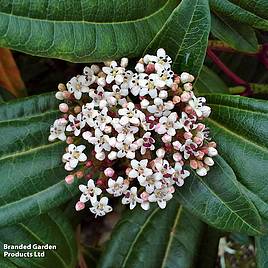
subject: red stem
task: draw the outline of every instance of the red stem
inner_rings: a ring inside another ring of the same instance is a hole
[[[249,84],[238,76],[226,66],[216,54],[209,48],[207,50],[207,54],[208,56],[213,62],[215,64],[232,80],[235,84],[244,86],[245,87],[245,91],[239,95],[246,96],[250,96],[252,93],[252,91]]]

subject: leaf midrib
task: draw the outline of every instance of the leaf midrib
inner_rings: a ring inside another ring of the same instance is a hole
[[[66,24],[70,23],[74,24],[76,23],[81,24],[100,25],[114,25],[119,24],[136,23],[141,21],[145,21],[155,16],[163,11],[171,2],[175,2],[175,0],[168,0],[163,6],[154,12],[149,15],[139,19],[126,21],[112,22],[104,22],[84,21],[85,20],[77,21],[69,21],[59,20],[55,21],[55,20],[42,19],[25,17],[25,16],[11,14],[0,11],[0,15],[8,16],[11,17],[15,17],[33,21],[45,22],[50,23],[57,24],[66,23]]]

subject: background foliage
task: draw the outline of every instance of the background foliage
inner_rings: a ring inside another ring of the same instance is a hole
[[[267,267],[268,260],[267,241],[268,198],[267,194],[268,154],[268,110],[267,99],[268,88],[267,59],[268,3],[261,0],[181,0],[150,0],[146,1],[130,0],[97,1],[93,0],[73,1],[19,1],[1,0],[0,5],[0,46],[9,48],[36,56],[47,57],[43,59],[26,56],[19,52],[14,53],[28,91],[24,90],[24,83],[14,71],[7,68],[11,63],[6,50],[0,51],[1,59],[0,67],[1,83],[8,90],[0,89],[0,136],[4,137],[0,149],[0,175],[1,179],[0,202],[0,243],[48,243],[57,245],[57,251],[49,251],[46,259],[12,259],[0,258],[0,267],[74,267],[78,261],[81,267],[89,266],[108,267],[196,267],[215,267],[219,237],[227,234],[221,232],[238,232],[255,237],[258,267]],[[117,222],[120,210],[107,220],[93,220],[87,213],[78,215],[74,212],[72,201],[77,193],[77,184],[67,186],[64,181],[64,173],[60,157],[65,145],[61,141],[49,145],[47,139],[49,126],[56,117],[58,103],[55,99],[53,93],[49,93],[58,82],[65,81],[81,69],[81,65],[68,63],[97,62],[127,56],[131,58],[139,57],[145,53],[153,53],[159,47],[165,48],[174,61],[173,66],[176,72],[189,71],[198,78],[195,84],[196,92],[205,96],[213,112],[207,122],[218,145],[220,154],[213,168],[205,178],[193,174],[164,211],[155,207],[147,212],[137,208],[134,213],[124,212],[112,233],[111,238],[105,245],[105,249],[101,255],[98,248],[107,233],[111,233],[112,223]],[[82,229],[78,234],[78,240],[86,243],[77,247],[73,229],[82,221]],[[29,97],[11,100],[15,97],[25,96],[28,92]],[[66,61],[51,60],[51,58],[62,59]],[[248,97],[236,96],[231,94],[240,94]]]

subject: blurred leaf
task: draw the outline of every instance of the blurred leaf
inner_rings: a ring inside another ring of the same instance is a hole
[[[256,254],[257,266],[259,268],[267,268],[268,266],[268,236],[259,236],[255,237]]]
[[[210,69],[204,65],[203,66],[199,76],[197,80],[194,85],[195,92],[198,94],[209,93],[229,93],[228,87],[227,86],[221,78],[214,72]]]
[[[216,14],[221,14],[219,15],[225,16],[238,22],[241,23],[251,26],[258,29],[264,30],[268,31],[268,20],[262,18],[257,15],[253,14],[254,10],[248,11],[232,3],[227,0],[210,0],[210,5],[212,9]]]
[[[206,97],[210,107],[213,109],[210,118],[206,119],[206,124],[210,127],[213,138],[217,143],[220,154],[232,168],[239,182],[240,187],[254,203],[263,218],[268,217],[268,185],[267,181],[268,167],[267,163],[268,159],[268,109],[268,102],[260,100],[253,99],[237,96],[209,94]],[[231,189],[223,193],[226,196],[230,196]]]
[[[256,37],[255,32],[251,27],[238,23],[227,17],[212,14],[211,15],[211,31],[214,36],[219,39],[229,44],[233,48],[239,51],[248,52],[256,52],[258,49],[258,41]]]
[[[223,158],[219,156],[215,158],[215,164],[206,176],[202,177],[198,176],[193,170],[182,188],[177,190],[174,196],[182,205],[205,222],[219,229],[230,231],[236,231],[251,234],[260,234],[262,230],[261,220],[257,210],[253,204],[240,188],[235,175],[231,167],[225,162]]]
[[[52,2],[47,0],[39,1],[33,5],[29,3],[19,2],[14,3],[9,0],[2,0],[0,3],[0,46],[7,47],[33,55],[56,58],[77,62],[96,62],[126,56],[132,57],[139,56],[150,41],[163,25],[177,4],[179,0],[161,0],[157,1],[149,0],[141,4],[139,0],[95,1],[85,1],[78,3],[74,0],[54,1]]]
[[[3,251],[12,252],[28,252],[34,254],[34,252],[41,252],[44,250],[36,250],[32,249],[22,250],[3,250],[3,244],[14,245],[18,245],[22,244],[26,245],[31,244],[43,245],[47,244],[56,246],[56,249],[50,250],[45,250],[45,258],[35,257],[30,258],[14,257],[6,257],[2,260],[0,257],[0,267],[8,267],[33,268],[41,267],[74,268],[77,261],[76,250],[76,243],[73,231],[69,223],[59,210],[53,211],[34,218],[29,219],[25,222],[6,227],[0,229],[0,250],[2,256]],[[9,261],[13,264],[5,266],[5,262],[7,262]]]
[[[192,0],[189,6],[189,1],[183,0],[174,10],[171,15],[161,29],[147,47],[145,51],[148,52],[154,52],[157,48],[162,47],[166,50],[168,55],[173,59],[173,67],[177,72],[188,71],[197,77],[203,64],[207,46],[209,31],[210,33],[210,13],[208,0]]]
[[[15,99],[15,96],[10,93],[10,92],[5,89],[1,87],[0,88],[0,103],[3,102],[9,101],[10,100]]]
[[[163,211],[158,207],[154,206],[147,212],[138,207],[133,211],[127,211],[117,225],[99,263],[99,268],[112,267],[152,267],[156,268],[161,267],[166,267],[170,268],[175,267],[194,267],[195,259],[199,245],[199,241],[202,235],[203,225],[198,219],[182,208],[178,206],[175,200],[171,200]]]
[[[49,126],[58,115],[57,107],[58,103],[54,96],[50,93],[0,104],[0,135],[2,138],[2,142],[0,150],[0,173],[1,181],[0,216],[0,226],[17,223],[30,217],[38,215],[60,205],[68,200],[78,192],[75,182],[73,185],[66,185],[64,178],[66,175],[61,160],[61,156],[64,151],[65,146],[63,142],[56,142],[49,144],[47,139],[49,134]]]
[[[268,1],[266,0],[249,0],[251,1],[245,0],[228,0],[244,8],[245,9],[254,13],[261,17],[268,19]]]

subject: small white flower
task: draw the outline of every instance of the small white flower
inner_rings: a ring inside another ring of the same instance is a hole
[[[108,213],[112,211],[112,207],[108,205],[108,199],[107,197],[103,197],[99,200],[101,201],[96,201],[92,203],[93,208],[92,206],[90,209],[90,210],[94,215],[95,213],[95,217],[99,216],[103,216]]]
[[[173,81],[174,73],[171,69],[170,65],[169,67],[168,65],[161,68],[157,67],[160,65],[156,64],[156,67],[157,73],[162,81],[164,81],[165,85],[169,87],[172,87]]]
[[[94,104],[94,106],[100,106],[101,109],[107,106],[107,102],[106,97],[107,99],[107,93],[103,88],[102,86],[98,86],[97,89],[90,89],[89,92],[89,97],[91,97]]]
[[[189,139],[181,146],[180,151],[184,153],[184,158],[187,159],[191,156],[198,156],[198,151],[197,153],[198,145],[195,143],[190,139]]]
[[[94,182],[92,179],[88,180],[87,186],[82,184],[80,186],[79,184],[79,189],[82,193],[82,194],[79,201],[84,203],[90,200],[92,202],[90,203],[98,201],[97,200],[97,196],[101,194],[102,192],[102,190],[100,188],[96,187]]]
[[[140,96],[144,96],[148,94],[149,94],[152,99],[156,98],[158,93],[158,89],[163,89],[165,86],[165,82],[162,80],[160,78],[158,74],[153,73],[149,75],[148,79],[141,79],[139,80],[139,84],[141,88],[140,92]]]
[[[80,75],[82,76],[73,77],[67,84],[67,88],[70,93],[73,93],[75,98],[79,100],[82,96],[82,92],[83,93],[89,92],[89,88],[90,82],[87,77],[88,76]]]
[[[182,112],[181,117],[179,121],[180,125],[180,128],[184,128],[186,132],[188,132],[192,129],[194,128],[194,124],[196,121],[196,117],[192,115],[188,115],[184,112]]]
[[[147,110],[152,114],[157,117],[161,117],[162,115],[167,116],[172,112],[170,110],[174,109],[174,104],[170,101],[164,103],[164,101],[160,98],[155,98],[154,100],[154,104],[149,106],[148,106]]]
[[[119,176],[116,181],[112,179],[109,179],[108,182],[108,187],[106,191],[110,194],[115,196],[113,197],[116,197],[121,196],[128,188],[129,184],[124,181],[123,177],[121,177]]]
[[[155,141],[151,136],[152,133],[150,132],[146,132],[143,136],[143,137],[137,140],[137,144],[140,148],[142,156],[143,155],[145,154],[147,150],[154,150],[155,148],[154,144],[155,142]]]
[[[106,92],[109,93],[105,95],[107,95],[107,101],[110,106],[114,106],[118,104],[122,106],[126,103],[127,103],[127,101],[124,97],[128,95],[128,88],[122,88],[117,85],[113,85],[112,88],[112,92]]]
[[[130,204],[130,208],[131,210],[135,207],[137,202],[140,203],[143,201],[139,198],[138,199],[137,192],[137,188],[135,187],[131,187],[131,189],[126,192],[124,197],[122,199],[122,204]]]
[[[67,124],[67,120],[63,118],[59,118],[61,119],[56,119],[53,124],[50,128],[50,134],[48,139],[49,141],[53,141],[58,138],[59,139],[63,141],[66,140],[65,129]]]
[[[66,131],[73,131],[75,136],[79,136],[81,131],[85,126],[87,121],[83,120],[82,115],[80,112],[76,117],[71,114],[70,114],[68,119],[69,119],[70,124],[67,126]]]
[[[66,170],[70,171],[74,169],[78,164],[79,162],[83,162],[87,160],[87,156],[83,153],[81,152],[87,147],[83,145],[75,146],[74,144],[70,144],[67,149],[67,154],[66,152],[63,156],[63,162],[66,162],[65,167]]]
[[[187,170],[183,170],[181,164],[178,162],[177,161],[174,167],[175,172],[173,173],[172,178],[179,187],[181,187],[184,183],[184,179],[189,176],[190,176],[190,172]]]
[[[172,194],[173,189],[172,185],[171,187],[166,187],[159,189],[155,189],[152,195],[149,196],[148,200],[151,202],[157,202],[159,207],[162,209],[164,209],[166,206],[166,202],[172,199],[173,195]]]
[[[175,171],[170,165],[168,161],[164,159],[160,158],[161,159],[157,158],[156,160],[155,158],[153,165],[155,173],[154,174],[155,178],[161,180],[159,179],[170,178]]]
[[[203,117],[208,117],[210,115],[211,109],[211,108],[205,105],[206,103],[206,99],[203,97],[199,97],[197,98],[193,95],[191,100],[189,100],[189,104],[195,112],[198,117],[205,116]]]
[[[92,123],[94,118],[99,114],[98,110],[95,110],[94,108],[95,106],[93,102],[90,103],[86,103],[86,104],[82,106],[82,113],[81,111],[82,116],[82,120],[87,122],[88,125],[92,127],[95,125]]]
[[[140,93],[141,88],[140,84],[140,80],[148,79],[148,75],[144,73],[139,73],[141,74],[134,73],[129,82],[129,87],[131,91],[131,92],[134,96],[138,96]]]
[[[180,129],[181,128],[181,124],[177,121],[178,117],[177,113],[176,112],[172,112],[168,117],[164,116],[159,119],[159,123],[156,129],[154,130],[159,134],[164,134],[166,133],[171,136],[175,136],[176,132],[176,129]]]
[[[137,178],[140,182],[140,180],[143,181],[147,178],[146,177],[150,176],[154,173],[153,172],[151,169],[147,168],[148,160],[146,159],[140,160],[142,161],[138,161],[135,159],[134,158],[131,162],[132,169],[130,171],[128,175],[131,178]]]
[[[123,108],[118,110],[118,114],[121,116],[120,120],[120,124],[122,125],[126,125],[129,123],[136,125],[138,125],[140,124],[140,120],[139,119],[141,115],[142,112],[136,109],[134,104],[131,102],[129,102],[126,108]]]
[[[97,69],[95,68],[99,66],[94,65],[93,64],[90,68],[86,66],[83,71],[84,76],[85,75],[88,82],[88,86],[89,85],[93,84],[96,80],[96,76],[94,75]]]
[[[129,159],[134,159],[135,157],[135,152],[138,148],[137,144],[136,143],[132,143],[130,144],[123,142],[117,142],[115,146],[118,150],[117,155],[118,158],[122,158],[125,157]]]
[[[154,192],[155,189],[160,189],[162,185],[162,183],[159,177],[155,176],[151,175],[153,176],[143,177],[138,178],[140,185],[145,187],[146,192],[150,194]]]
[[[109,84],[115,81],[117,85],[121,85],[119,84],[123,83],[123,76],[125,69],[122,67],[118,67],[116,62],[114,61],[112,61],[110,65],[110,67],[106,67],[106,66],[102,68],[103,72],[107,74],[106,81]]]

